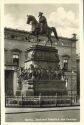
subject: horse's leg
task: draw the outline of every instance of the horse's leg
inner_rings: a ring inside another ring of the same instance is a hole
[[[48,41],[50,41],[51,42],[51,46],[52,48],[52,43],[51,35],[51,31],[48,31],[47,37],[48,35]]]
[[[36,37],[37,37],[37,46],[39,42],[39,38],[38,33]]]
[[[36,31],[35,30],[34,35],[36,38],[37,46],[38,44],[38,40],[39,42],[38,36],[38,32]]]
[[[27,42],[30,42],[30,35],[29,33],[27,37],[24,38],[29,41]]]
[[[45,46],[46,46],[49,40],[49,37],[45,44]],[[47,37],[48,37],[48,36],[47,35]]]
[[[48,39],[45,44],[45,47],[50,40],[51,43],[50,38],[48,32],[47,31],[46,35],[48,38]]]
[[[55,37],[59,42],[59,40],[56,29],[57,28],[53,27],[51,28],[55,36]]]
[[[49,36],[49,39],[51,43],[51,47],[52,47],[52,43],[51,36]]]
[[[52,32],[50,28],[48,27],[47,26],[46,33],[45,31],[47,38],[48,36],[48,40],[45,45],[46,45],[49,40],[51,44],[51,48],[52,47],[52,43],[51,34]]]
[[[52,40],[51,42],[51,48],[52,46]]]
[[[46,43],[49,41],[50,41],[51,45],[52,48],[52,44],[51,35],[48,34],[47,37],[48,37],[48,41]]]

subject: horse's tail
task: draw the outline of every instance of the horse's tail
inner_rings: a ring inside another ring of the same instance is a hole
[[[54,32],[55,37],[59,42],[59,40],[56,29],[55,27],[52,27],[52,31]]]

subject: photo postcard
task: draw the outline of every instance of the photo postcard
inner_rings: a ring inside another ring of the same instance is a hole
[[[19,123],[29,123],[42,122],[40,123],[47,122],[71,122],[75,122],[80,123],[80,43],[81,37],[80,32],[80,6],[81,2],[72,2],[68,3],[64,2],[55,3],[57,2],[47,3],[44,2],[40,3],[18,3],[17,2],[12,4],[8,3],[4,3],[4,44],[4,103],[4,107],[5,113],[4,118],[6,124]]]

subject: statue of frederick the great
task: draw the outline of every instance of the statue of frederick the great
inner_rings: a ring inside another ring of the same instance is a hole
[[[42,12],[39,12],[39,16],[37,17],[39,17],[39,21],[41,32],[46,31],[44,30],[48,27],[47,23],[47,20],[45,16],[44,17]]]
[[[28,15],[27,13],[27,24],[30,24],[32,26],[32,30],[31,34],[35,36],[36,36],[37,40],[38,43],[39,39],[39,37],[38,39],[39,35],[45,35],[48,39],[45,44],[46,45],[49,40],[51,44],[51,47],[53,42],[52,39],[52,34],[53,32],[56,39],[56,42],[60,41],[59,40],[57,32],[55,27],[49,27],[47,21],[46,17],[43,15],[43,12],[39,12],[38,18],[39,16],[39,21],[37,21],[35,17],[32,15]]]

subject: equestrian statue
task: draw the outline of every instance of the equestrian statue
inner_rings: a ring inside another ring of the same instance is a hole
[[[59,40],[56,29],[54,28],[56,27],[49,27],[47,23],[47,20],[45,16],[44,17],[42,12],[39,12],[39,16],[37,17],[39,17],[39,21],[37,21],[35,17],[31,15],[27,15],[27,24],[31,24],[32,26],[32,32],[29,34],[35,35],[37,38],[37,43],[39,41],[39,37],[38,39],[39,35],[43,35],[47,36],[48,40],[45,45],[46,45],[49,40],[51,42],[51,46],[52,46],[52,42],[53,44],[51,37],[52,32],[53,32],[55,37],[58,43]]]

